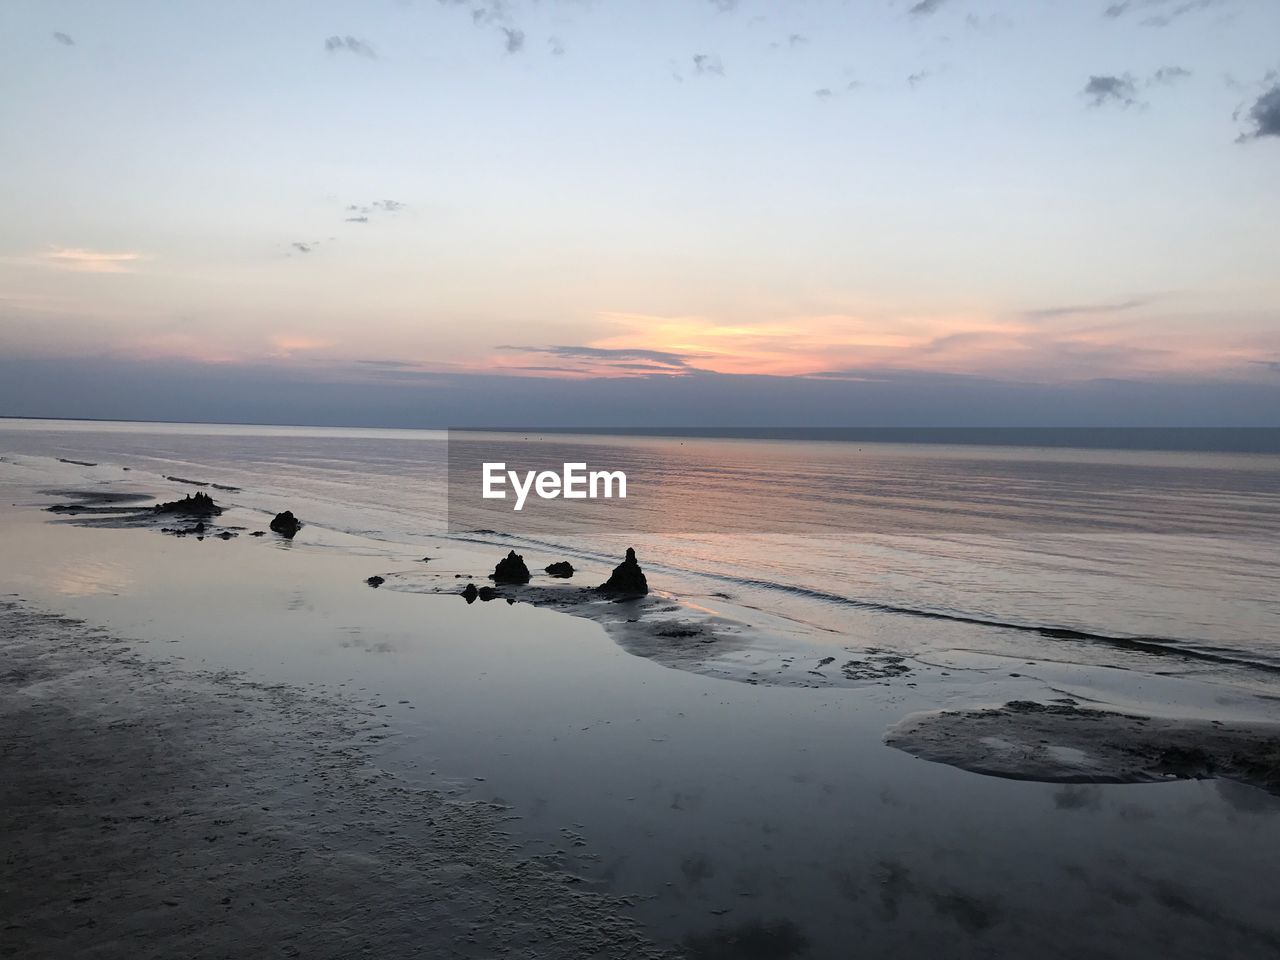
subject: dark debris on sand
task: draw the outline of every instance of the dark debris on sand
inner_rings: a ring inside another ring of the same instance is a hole
[[[220,515],[223,511],[221,507],[216,504],[209,495],[202,492],[198,492],[182,499],[158,504],[153,507],[153,511],[158,514],[173,514],[200,517],[208,517]]]
[[[495,588],[487,585],[477,588],[474,583],[469,582],[460,593],[469,605],[478,599],[484,602],[488,602],[503,595]],[[514,598],[507,598],[509,602],[514,602]]]

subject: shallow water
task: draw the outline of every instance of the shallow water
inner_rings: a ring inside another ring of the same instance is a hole
[[[1,587],[138,640],[143,650],[196,667],[243,670],[267,680],[319,685],[367,698],[387,722],[380,762],[413,783],[510,804],[523,842],[618,893],[639,895],[638,913],[658,937],[700,943],[703,957],[753,955],[713,952],[719,932],[759,923],[755,941],[774,945],[758,956],[800,956],[785,945],[808,943],[808,956],[1131,956],[1135,957],[1270,956],[1280,947],[1272,894],[1279,881],[1280,801],[1254,788],[1218,781],[1129,786],[1037,784],[994,779],[916,760],[882,744],[883,730],[916,709],[1068,694],[1149,712],[1209,716],[1272,716],[1268,677],[1251,686],[1198,662],[1165,676],[1163,658],[1082,643],[1092,656],[1060,657],[1061,642],[798,596],[786,612],[816,635],[827,622],[843,625],[842,643],[903,643],[920,659],[908,682],[820,688],[753,686],[666,668],[623,652],[593,623],[521,604],[464,604],[460,599],[364,585],[368,575],[436,568],[468,570],[490,558],[496,548],[436,535],[396,509],[399,494],[428,506],[430,489],[359,478],[358,451],[338,456],[342,443],[417,444],[417,437],[291,437],[287,465],[271,467],[276,435],[226,436],[211,429],[203,445],[255,446],[254,456],[220,464],[192,438],[105,432],[91,443],[58,431],[40,434],[40,452],[4,437]],[[85,529],[38,511],[57,497],[40,491],[99,483],[167,494],[184,487],[158,479],[166,474],[242,486],[224,522],[261,526],[267,511],[290,505],[312,522],[296,540],[168,538],[147,530]],[[876,547],[891,583],[857,575],[900,605],[921,606],[909,589],[912,568],[891,547]],[[984,597],[999,613],[1048,611],[1049,587]],[[663,555],[650,577],[725,584]],[[739,579],[730,590],[768,610],[783,592]],[[1097,603],[1074,615],[1094,629],[1117,629],[1111,604]],[[1246,573],[1228,570],[1225,586],[1202,575],[1199,596],[1244,589]],[[339,516],[379,519],[374,537],[325,522]],[[1158,568],[1147,558],[1125,585],[1133,593]],[[980,577],[948,589],[978,604]],[[59,463],[48,456],[99,461],[95,468]],[[1198,615],[1202,635],[1222,614]],[[983,557],[998,584],[999,554]],[[1268,593],[1254,597],[1265,622]],[[940,583],[947,564],[929,567]]]

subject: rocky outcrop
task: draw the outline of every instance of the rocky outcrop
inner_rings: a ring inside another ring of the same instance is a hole
[[[290,511],[286,510],[276,515],[269,525],[271,530],[288,539],[292,539],[303,525]]]
[[[624,561],[615,568],[607,581],[598,588],[601,592],[617,597],[633,597],[646,595],[648,591],[647,579],[637,561],[634,548],[628,548]]]
[[[223,511],[208,495],[202,492],[198,492],[193,495],[189,495],[181,500],[172,501],[155,505],[153,509],[156,514],[175,514],[188,516],[207,517],[220,515]]]
[[[575,571],[571,563],[567,561],[561,561],[550,564],[545,568],[545,572],[552,577],[557,578],[568,578],[572,577]]]
[[[376,588],[382,585],[386,580],[381,576],[375,575],[367,578],[365,582],[371,587]]]
[[[495,572],[489,576],[496,584],[525,584],[529,582],[531,575],[522,556],[517,554],[513,550],[496,565]]]

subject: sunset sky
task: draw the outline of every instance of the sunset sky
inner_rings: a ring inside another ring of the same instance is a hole
[[[1117,382],[1191,406],[1224,397],[1223,418],[1280,394],[1280,7],[1274,0],[317,0],[292,3],[9,0],[0,7],[4,206],[0,227],[0,381],[0,414],[145,415],[183,380],[272,394],[272,384],[305,385],[307,397],[372,396],[426,424],[447,415],[422,389],[535,396],[643,396],[679,386],[711,402],[805,394],[824,409],[870,395],[831,384],[891,384],[875,408],[892,420],[928,391],[975,383],[974,418],[989,406]],[[186,416],[231,416],[226,406],[178,406]],[[321,417],[298,395],[293,414]],[[80,388],[99,383],[105,408]],[[289,416],[264,400],[263,419]]]

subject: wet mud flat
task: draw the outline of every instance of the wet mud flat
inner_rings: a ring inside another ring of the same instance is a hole
[[[222,673],[196,672],[136,656],[128,645],[74,620],[39,611],[11,597],[0,602],[0,832],[5,840],[0,885],[0,956],[20,958],[297,956],[304,957],[421,957],[658,958],[672,955],[647,939],[627,913],[631,901],[590,889],[552,856],[521,856],[503,827],[510,814],[500,805],[457,801],[437,792],[407,787],[369,762],[368,746],[387,734],[379,720],[356,703]]]
[[[1182,779],[1222,778],[1258,787],[1280,797],[1280,724],[1149,717],[1080,707],[1073,702],[1048,703],[1013,701],[999,707],[975,710],[930,712],[909,716],[886,732],[885,743],[921,758],[980,773],[1007,778],[1065,783],[1143,783]]]
[[[734,618],[719,613],[668,592],[656,591],[644,596],[612,597],[595,587],[560,583],[548,584],[535,581],[529,584],[485,586],[467,603],[490,602],[523,603],[599,623],[621,649],[664,666],[755,685],[813,687],[883,683],[900,678],[908,679],[914,667],[907,657],[873,647],[848,646],[837,651],[839,656],[826,655],[827,647],[805,647]],[[442,574],[389,572],[383,580],[396,588],[442,595],[457,595],[462,585],[484,580],[484,574]],[[771,649],[777,652],[771,657],[763,652]]]

